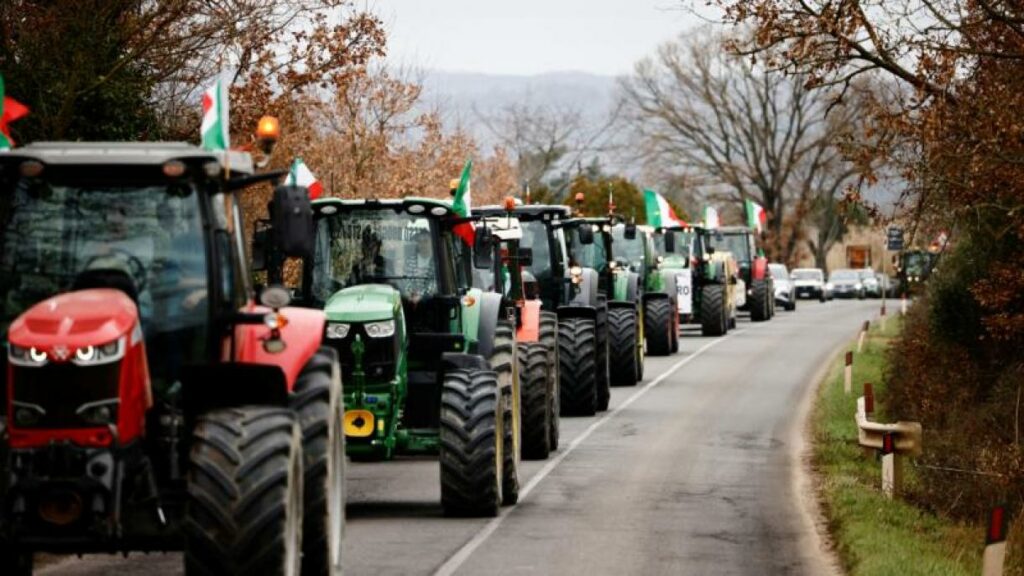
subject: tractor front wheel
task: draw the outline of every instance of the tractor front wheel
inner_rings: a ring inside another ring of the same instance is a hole
[[[634,386],[639,379],[640,369],[638,361],[637,338],[637,313],[635,309],[629,308],[613,308],[608,311],[610,384],[617,386]]]
[[[599,305],[596,322],[597,342],[597,368],[596,411],[602,411],[607,410],[610,400],[610,332],[608,327],[609,311],[604,297],[599,297]]]
[[[725,307],[725,286],[717,284],[702,286],[700,317],[701,315],[701,327],[703,336],[723,336],[727,330],[727,323]]]
[[[550,427],[553,420],[551,394],[549,383],[548,365],[549,351],[543,342],[519,343],[519,357],[521,361],[521,379],[522,407],[521,422],[523,427],[522,440],[522,458],[534,460],[542,460],[547,458],[551,450],[550,443],[551,438]]]
[[[647,343],[647,353],[653,356],[665,356],[672,353],[672,331],[676,324],[672,317],[673,307],[669,299],[660,298],[647,301],[644,318],[644,332]]]
[[[560,421],[559,417],[560,411],[560,395],[559,391],[560,373],[558,346],[558,319],[555,313],[547,311],[542,311],[540,317],[540,324],[539,341],[544,344],[548,352],[547,369],[550,407],[549,444],[551,452],[557,450],[559,445],[560,429],[559,430]]]
[[[298,576],[302,559],[303,490],[302,433],[292,411],[288,409],[263,407],[244,407],[214,411],[200,417],[194,431],[187,482],[187,499],[184,524],[185,574],[265,574]]]
[[[522,430],[520,417],[521,409],[521,376],[516,356],[516,348],[514,328],[509,320],[499,320],[496,328],[493,350],[490,360],[490,366],[496,373],[503,403],[503,452],[504,460],[502,477],[503,483],[502,492],[504,505],[514,504],[518,501],[519,485],[518,473],[521,455],[521,438]]]
[[[470,370],[453,370],[445,374],[442,389],[439,439],[440,443],[441,499],[445,515],[452,516],[496,516],[502,502],[503,439],[502,405],[497,376],[494,371]]]
[[[571,318],[559,322],[560,403],[563,415],[593,416],[596,412],[597,396],[597,372],[598,362],[596,346],[597,341],[595,321],[589,319]]]
[[[303,553],[302,574],[309,576],[341,574],[341,542],[344,529],[344,467],[345,459],[344,436],[341,423],[342,406],[340,372],[336,350],[322,346],[307,363],[297,379],[290,398],[290,406],[298,418],[303,437],[304,491]]]
[[[768,294],[768,288],[767,283],[763,280],[754,280],[752,283],[752,291],[750,299],[750,313],[752,322],[760,322],[770,320],[770,311],[768,298],[774,296]]]

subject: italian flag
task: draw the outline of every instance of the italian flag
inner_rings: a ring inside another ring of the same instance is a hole
[[[321,197],[323,192],[323,188],[322,184],[313,174],[301,158],[296,158],[293,162],[288,176],[286,180],[286,185],[293,186],[301,186],[307,188],[311,201]]]
[[[454,195],[452,206],[453,211],[460,217],[467,218],[471,215],[471,190],[470,177],[472,166],[472,160],[468,159],[465,164],[460,177],[459,182]],[[471,246],[474,244],[474,228],[470,222],[463,222],[455,226],[453,230],[465,243]]]
[[[682,227],[686,227],[687,223],[676,215],[673,209],[665,198],[659,193],[653,190],[645,189],[644,195],[647,223],[652,226],[665,228]]]
[[[765,229],[767,216],[763,206],[752,200],[747,199],[745,202],[745,210],[747,218],[747,226],[761,234]]]
[[[202,98],[201,147],[208,150],[217,151],[226,151],[229,147],[229,114],[228,91],[223,80],[218,79],[216,83],[205,91]]]
[[[706,229],[711,229],[718,228],[720,224],[719,216],[716,209],[710,206],[706,206],[704,210],[703,222]]]
[[[10,135],[9,128],[9,123],[14,121],[28,114],[30,110],[18,101],[5,95],[5,89],[2,75],[0,75],[0,150],[10,149],[16,144]]]

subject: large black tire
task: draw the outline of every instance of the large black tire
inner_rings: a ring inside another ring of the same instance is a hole
[[[610,400],[610,335],[608,325],[608,318],[609,310],[604,297],[600,298],[596,323],[597,342],[597,367],[596,376],[597,380],[596,399],[596,411],[602,411],[607,410]]]
[[[297,379],[290,398],[290,406],[297,416],[303,434],[304,504],[302,574],[309,576],[336,575],[341,573],[341,542],[344,529],[344,474],[345,452],[341,420],[342,408],[340,372],[336,350],[322,346],[307,363]]]
[[[596,413],[597,399],[597,375],[596,326],[594,320],[579,318],[570,318],[559,322],[560,403],[562,415],[592,416]]]
[[[519,349],[522,409],[521,413],[522,433],[522,458],[533,460],[546,459],[551,451],[550,444],[551,437],[550,430],[552,419],[552,407],[549,369],[548,365],[549,351],[542,342],[519,343]]]
[[[559,382],[560,367],[558,349],[558,323],[557,314],[547,311],[542,311],[540,317],[539,341],[546,346],[548,351],[547,374],[549,379],[550,399],[551,404],[550,409],[551,418],[549,429],[549,445],[551,451],[556,451],[559,445],[560,433],[560,403]]]
[[[445,373],[441,401],[440,430],[440,470],[442,507],[447,516],[496,516],[502,502],[503,437],[500,433],[503,424],[501,399],[497,376],[494,371],[468,370],[453,370]]]
[[[701,315],[701,328],[703,336],[723,336],[727,330],[727,324],[725,308],[725,286],[718,284],[710,284],[702,287],[700,317]]]
[[[679,352],[679,343],[681,323],[678,307],[674,300],[671,305],[672,309],[671,347],[671,352],[674,354]]]
[[[768,298],[774,296],[768,294],[767,283],[763,280],[753,280],[751,288],[750,304],[749,307],[752,322],[760,322],[769,320],[770,314]]]
[[[187,497],[184,525],[185,571],[187,575],[258,574],[299,575],[302,559],[303,475],[301,430],[292,411],[284,408],[244,407],[210,412],[200,417],[193,432],[193,441],[187,478]]]
[[[672,317],[674,309],[669,299],[659,298],[647,300],[644,318],[644,333],[647,345],[647,354],[654,356],[665,356],[671,354],[673,342],[672,332],[675,327],[675,323]]]
[[[797,300],[795,296],[795,292],[790,295],[789,300],[785,303],[784,307],[786,311],[795,311],[797,304]]]
[[[507,320],[499,320],[496,327],[494,345],[489,364],[496,374],[501,392],[503,409],[503,454],[504,460],[502,478],[502,484],[503,505],[515,504],[518,500],[519,485],[518,473],[521,456],[521,383],[516,353],[515,333],[511,322]]]
[[[610,384],[616,386],[634,386],[640,377],[639,369],[637,343],[637,313],[635,309],[619,308],[611,308],[609,312],[608,328],[609,332],[609,354]]]

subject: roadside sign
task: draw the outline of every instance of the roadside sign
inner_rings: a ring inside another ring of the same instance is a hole
[[[902,228],[896,227],[890,227],[887,231],[887,249],[891,251],[899,251],[904,249],[904,233]]]

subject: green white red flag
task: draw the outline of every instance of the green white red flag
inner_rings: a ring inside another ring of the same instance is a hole
[[[645,207],[648,224],[655,227],[671,228],[676,227],[686,227],[687,223],[676,215],[674,210],[665,198],[659,193],[650,189],[644,189],[644,195]]]
[[[201,148],[214,151],[225,151],[230,147],[229,126],[229,113],[228,90],[223,79],[218,79],[214,85],[204,91],[202,99]]]
[[[704,210],[703,223],[704,228],[709,229],[719,228],[720,224],[720,220],[716,209],[710,206],[706,206]]]
[[[459,182],[454,195],[452,205],[453,212],[463,218],[467,218],[471,216],[471,181],[472,160],[468,159],[465,164],[460,177]],[[470,222],[463,222],[454,226],[453,230],[467,245],[473,246],[475,237],[474,228]]]
[[[752,200],[747,199],[745,202],[745,210],[747,218],[747,226],[761,234],[765,229],[767,216],[763,206]]]
[[[285,183],[290,186],[302,186],[307,188],[310,199],[314,200],[320,198],[323,192],[323,188],[322,184],[315,176],[301,158],[297,157],[293,162]]]
[[[9,149],[14,147],[15,143],[10,134],[9,127],[10,123],[28,114],[30,110],[18,101],[5,95],[5,88],[2,75],[0,75],[0,150]]]

